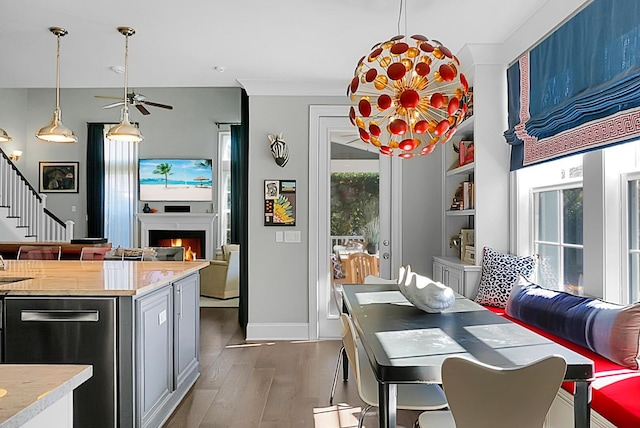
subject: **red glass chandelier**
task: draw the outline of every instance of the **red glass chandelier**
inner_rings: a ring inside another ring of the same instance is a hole
[[[361,58],[356,67],[354,75],[347,89],[347,94],[353,102],[349,116],[352,124],[358,128],[360,139],[379,148],[381,154],[405,159],[431,154],[438,142],[445,143],[453,136],[459,124],[465,117],[469,87],[466,77],[459,71],[460,63],[456,56],[438,41],[429,39],[421,35],[410,36],[398,35],[387,41],[376,44],[368,55]]]

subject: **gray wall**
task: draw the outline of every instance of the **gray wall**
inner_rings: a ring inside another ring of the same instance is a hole
[[[51,120],[55,106],[55,89],[0,89],[0,126],[12,135],[13,141],[0,146],[6,153],[19,148],[25,153],[16,165],[35,187],[38,183],[39,161],[80,161],[79,194],[48,194],[47,207],[62,220],[73,220],[75,224],[75,237],[86,237],[86,139],[88,122],[110,122],[115,123],[120,121],[120,108],[105,109],[100,108],[113,100],[95,98],[94,95],[121,96],[120,89],[61,89],[62,122],[74,131],[78,138],[78,144],[45,143],[36,139],[35,132]],[[148,107],[151,114],[143,117],[135,108],[131,108],[131,120],[139,122],[141,130],[145,138],[139,148],[139,157],[198,157],[214,159],[214,165],[217,157],[217,127],[214,122],[240,122],[240,88],[136,88],[136,93],[144,94],[148,100],[173,105],[173,110]],[[192,212],[204,212],[210,207],[209,203],[193,203]],[[163,203],[152,204],[163,211]],[[73,205],[77,211],[72,212]]]

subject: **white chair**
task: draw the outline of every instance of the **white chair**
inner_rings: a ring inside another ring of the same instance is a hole
[[[515,368],[499,368],[461,357],[449,357],[442,363],[442,380],[450,411],[423,412],[419,417],[418,424],[420,428],[434,427],[443,428],[451,427],[460,428],[541,428],[550,407],[562,383],[566,368],[566,362],[562,356],[553,355],[524,366]]]
[[[105,247],[83,247],[80,256],[80,260],[86,261],[93,260],[105,260],[105,255],[111,251],[111,248]]]
[[[367,412],[373,407],[378,407],[378,384],[365,352],[361,347],[357,339],[354,325],[350,317],[343,313],[341,317],[343,347],[347,354],[349,363],[356,382],[359,395],[362,401],[367,404],[360,415],[358,427],[361,428]],[[397,409],[404,410],[435,410],[447,408],[446,398],[442,389],[438,384],[417,383],[399,384],[397,390]],[[332,405],[335,392],[341,358],[340,354],[333,381],[330,400]]]
[[[18,252],[16,258],[18,260],[61,260],[61,246],[55,246],[28,245],[24,245],[19,247]]]

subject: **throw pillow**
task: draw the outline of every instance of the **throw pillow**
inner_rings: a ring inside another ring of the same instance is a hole
[[[520,320],[591,350],[620,365],[635,370],[639,368],[638,357],[640,350],[640,303],[625,306],[604,301],[600,299],[581,296],[547,289],[521,278],[512,291],[507,304],[506,312],[509,316]]]
[[[336,254],[332,253],[331,253],[330,257],[333,269],[333,278],[336,279],[343,279],[344,277],[343,269],[342,268],[342,264],[339,260]]]
[[[478,304],[501,308],[505,308],[509,295],[514,284],[520,275],[528,279],[530,278],[535,268],[538,259],[538,255],[533,255],[521,257],[516,256],[499,252],[489,247],[484,247],[481,276],[477,294],[475,300]]]

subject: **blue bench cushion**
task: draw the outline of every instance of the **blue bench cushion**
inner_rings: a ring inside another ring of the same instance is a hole
[[[521,277],[513,288],[506,305],[506,313],[511,317],[522,321],[591,350],[618,364],[637,371],[640,343],[640,304],[626,306],[610,303],[599,299],[575,295],[563,292],[546,289]]]

